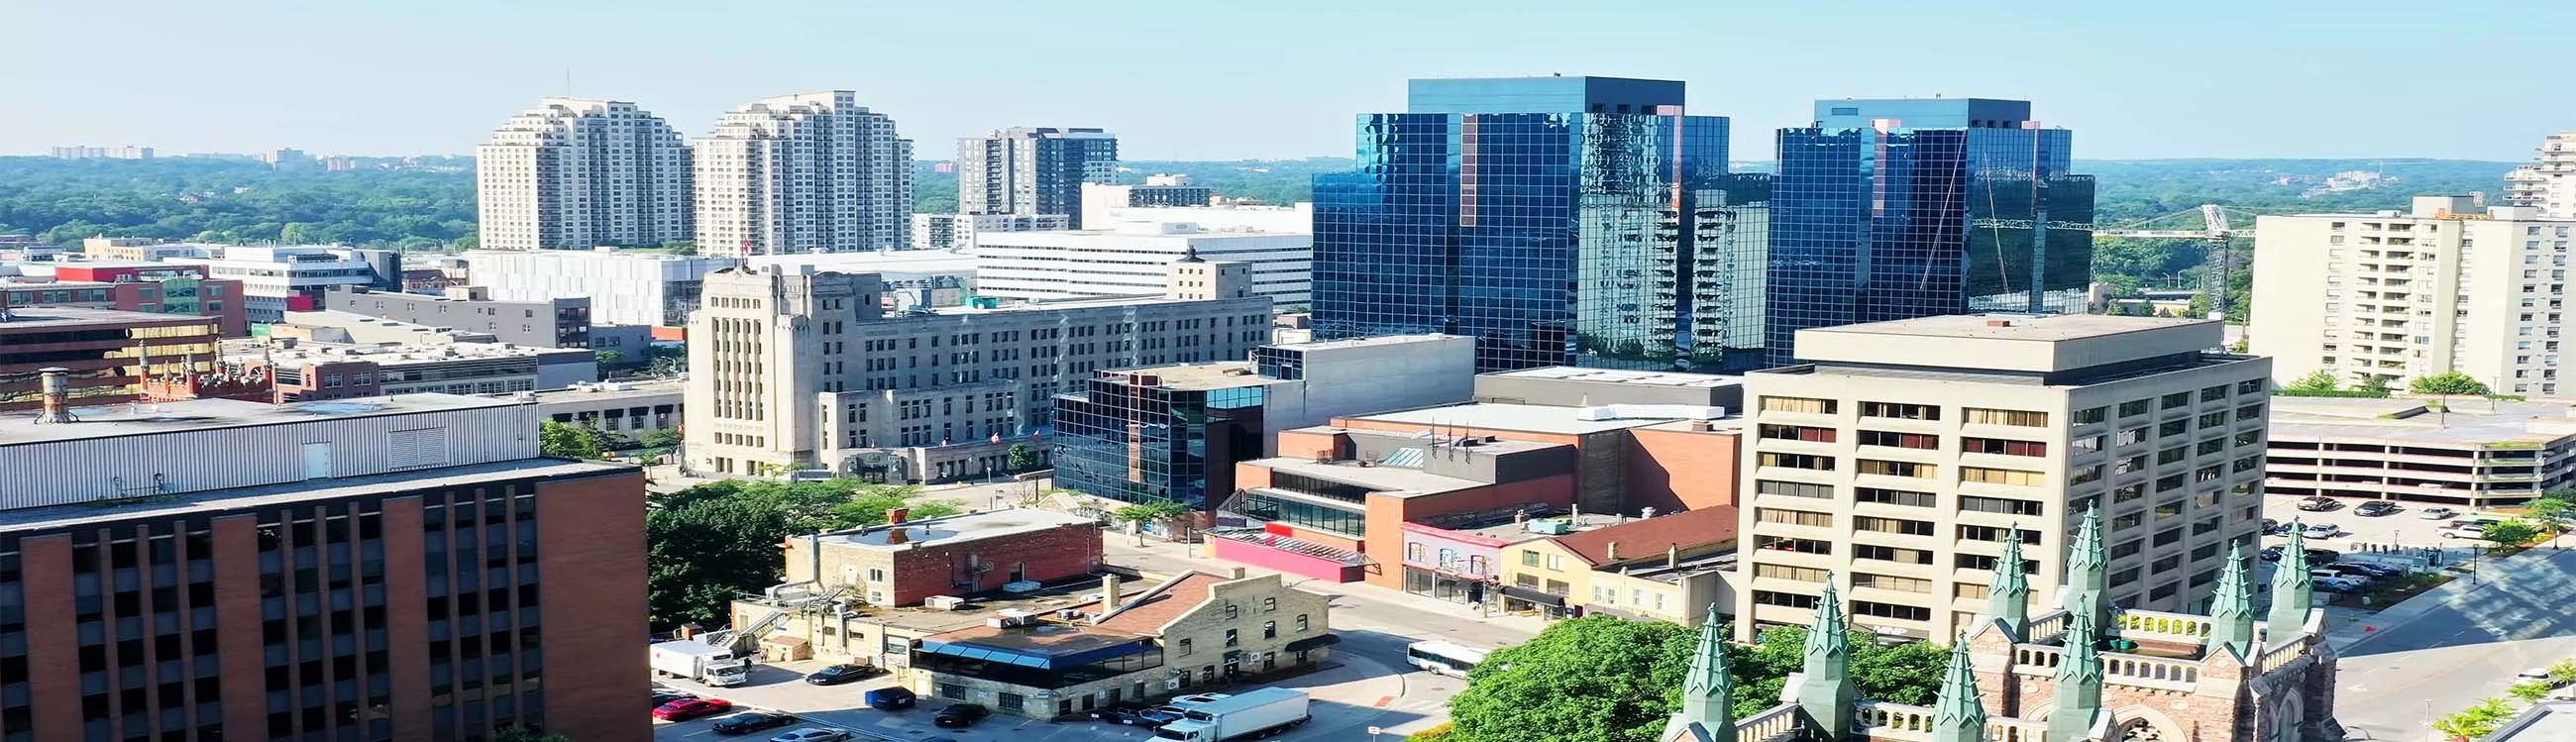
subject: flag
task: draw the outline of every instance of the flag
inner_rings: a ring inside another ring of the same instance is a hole
[[[1002,437],[996,432],[990,436],[989,443],[998,444],[1002,442]]]

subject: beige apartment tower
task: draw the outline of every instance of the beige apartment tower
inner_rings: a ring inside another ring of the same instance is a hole
[[[573,98],[545,98],[536,107],[509,118],[477,152],[476,174],[481,247],[495,250],[590,249],[600,245],[649,246],[692,237],[692,168],[690,151],[667,122],[629,102]]]
[[[794,253],[899,250],[909,247],[912,207],[912,142],[899,137],[891,117],[857,105],[853,91],[832,91],[761,99],[724,115],[709,135],[695,140],[695,239],[702,254],[735,257]]]
[[[2214,590],[2230,543],[2253,544],[2259,530],[2270,368],[2265,358],[2219,353],[2223,331],[2216,321],[2096,316],[1956,315],[1798,331],[1798,364],[1746,375],[1748,444],[1745,448],[1737,632],[1746,639],[1765,626],[1808,625],[1828,580],[1848,598],[1852,622],[1885,636],[1948,642],[1988,608],[1987,588],[2008,533],[2021,535],[2035,613],[2056,604],[2073,532],[2098,507],[2110,559],[2107,598],[2120,607],[2176,611],[2199,610]]]
[[[2377,378],[2402,391],[2413,378],[2452,371],[2470,375],[2500,394],[2559,395],[2558,358],[2566,330],[2563,295],[2574,220],[2543,218],[2538,207],[2484,206],[2471,196],[2420,196],[2404,211],[2259,217],[2248,338],[2250,352],[2271,357],[2275,374],[2284,382],[2326,369],[2348,386]]]

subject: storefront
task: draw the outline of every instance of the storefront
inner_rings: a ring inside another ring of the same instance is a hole
[[[1549,620],[1569,618],[1581,615],[1581,608],[1567,606],[1565,597],[1510,585],[1504,585],[1499,587],[1503,594],[1505,610],[1513,612],[1535,612]]]
[[[1406,566],[1404,570],[1406,592],[1466,605],[1483,605],[1493,590],[1493,584],[1487,580]]]

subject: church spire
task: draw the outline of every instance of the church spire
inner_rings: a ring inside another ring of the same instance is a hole
[[[2066,584],[2060,596],[2061,608],[2071,614],[2088,614],[2096,624],[2107,617],[2104,599],[2107,583],[2108,558],[2098,505],[2087,510],[2071,545],[2066,566]]]
[[[1805,641],[1803,675],[1796,699],[1810,728],[1828,742],[1842,742],[1849,738],[1858,694],[1849,674],[1851,651],[1848,627],[1831,575],[1827,573],[1824,589],[1816,604],[1814,622]]]
[[[1949,663],[1935,703],[1935,718],[1932,731],[1932,742],[1986,742],[1986,715],[1970,659],[1968,637],[1962,633],[1953,644]]]
[[[2243,547],[2240,543],[2232,547],[2222,572],[2211,604],[2212,630],[2207,642],[2206,651],[2215,652],[2222,646],[2232,649],[2241,661],[2254,657],[2254,612],[2250,582],[2243,560]]]
[[[1686,678],[1683,693],[1682,722],[1700,726],[1707,742],[1736,742],[1735,725],[1732,715],[1734,683],[1731,677],[1724,630],[1718,606],[1712,604],[1701,628],[1695,655]]]
[[[2101,704],[2103,670],[2097,646],[2099,639],[2093,613],[2085,610],[2068,614],[2068,628],[2062,644],[2062,655],[2055,672],[2053,708],[2048,717],[2048,740],[2087,740]]]
[[[2028,605],[2029,587],[2021,545],[2022,533],[2017,526],[2007,531],[2003,554],[1998,558],[1990,584],[1988,614],[1990,618],[2004,622],[2010,633],[2010,640],[2017,642],[2026,636],[2028,621]]]
[[[2272,601],[2265,625],[2270,637],[2268,645],[2284,644],[2303,629],[2313,602],[2313,582],[2305,549],[2302,524],[2293,520],[2272,581]]]

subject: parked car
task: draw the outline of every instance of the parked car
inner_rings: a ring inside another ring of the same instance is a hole
[[[1130,724],[1147,728],[1157,728],[1186,717],[1186,710],[1173,706],[1166,705],[1146,708],[1137,712]]]
[[[2400,510],[2399,506],[2392,502],[2375,500],[2360,504],[2354,511],[2356,515],[2368,517],[2377,517],[2392,514]]]
[[[652,694],[652,707],[657,708],[673,702],[698,698],[693,694],[675,691],[657,689]]]
[[[750,711],[718,719],[712,725],[713,730],[722,735],[740,735],[790,725],[799,721],[798,717],[783,713],[764,711]]]
[[[2468,539],[2481,540],[2485,539],[2484,526],[2480,525],[2469,526],[2455,525],[2439,529],[2438,534],[2445,539]]]
[[[2518,681],[2547,681],[2551,678],[2548,667],[2532,667],[2520,672],[2515,676]]]
[[[968,703],[950,704],[939,710],[933,717],[934,726],[944,728],[965,728],[990,715],[990,711],[982,705]]]
[[[2339,507],[2341,503],[2330,498],[2321,496],[2315,496],[2302,499],[2298,502],[2296,508],[2302,511],[2317,512],[2331,511]]]
[[[1090,713],[1090,718],[1110,724],[1129,725],[1136,724],[1140,714],[1149,708],[1141,704],[1132,702],[1124,702],[1098,708]]]
[[[2263,561],[2272,562],[2280,561],[2283,557],[2284,549],[2283,545],[2272,545],[2265,547],[2258,552],[2258,558]]]
[[[2283,527],[2282,523],[2276,519],[2266,518],[2261,522],[2260,535],[2273,535],[2280,532]]]
[[[1223,693],[1202,693],[1177,696],[1170,699],[1165,703],[1171,706],[1186,709],[1199,705],[1231,697],[1231,694]]]
[[[2312,580],[2313,587],[2319,591],[2335,593],[2345,593],[2360,592],[2366,589],[2367,584],[2361,581],[2344,577],[2320,577]]]
[[[676,722],[705,717],[730,711],[732,707],[731,702],[721,699],[706,699],[701,698],[675,701],[656,708],[653,713],[654,718],[663,720]]]
[[[2313,566],[2335,564],[2341,559],[2342,553],[2333,550],[2327,549],[2308,548],[2303,550],[2308,562]]]
[[[2331,538],[2339,535],[2343,532],[2337,525],[2329,523],[2307,524],[2303,533],[2306,538]]]
[[[2460,513],[2455,509],[2447,507],[2434,506],[2425,508],[2419,511],[2418,517],[2427,520],[2438,520],[2450,518]]]
[[[885,711],[908,709],[916,706],[917,696],[913,691],[902,687],[888,687],[868,690],[862,698],[869,707]]]
[[[832,685],[850,682],[881,674],[883,671],[871,665],[857,664],[841,664],[824,668],[805,677],[805,682],[818,685]]]
[[[813,728],[803,728],[773,737],[768,742],[846,742],[853,737],[847,732],[833,729]]]
[[[2330,566],[2338,571],[2374,579],[2381,578],[2395,577],[2404,574],[2404,570],[2375,564],[2345,563],[2338,563]]]

